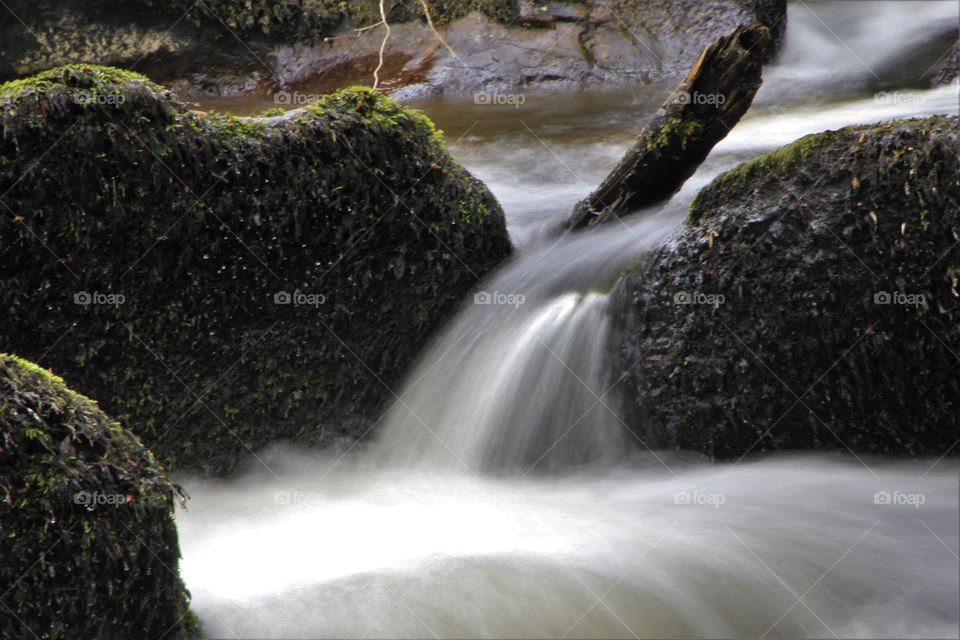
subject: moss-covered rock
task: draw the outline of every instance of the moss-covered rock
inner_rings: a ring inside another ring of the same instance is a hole
[[[698,195],[680,237],[620,283],[617,319],[619,372],[623,372],[629,424],[648,446],[696,450],[715,457],[739,457],[745,453],[796,448],[823,448],[910,455],[941,455],[955,442],[960,424],[960,121],[953,116],[848,128],[810,136],[720,176]]]
[[[179,548],[173,513],[177,491],[149,451],[130,432],[104,414],[96,403],[68,389],[59,378],[18,357],[0,353],[0,605],[0,638],[195,638],[198,623],[188,609],[189,596],[178,575]]]
[[[391,390],[433,329],[477,281],[511,252],[501,208],[485,187],[452,161],[428,119],[366,89],[342,91],[287,117],[245,119],[193,113],[168,92],[136,75],[112,69],[83,66],[59,69],[0,87],[3,133],[0,143],[0,319],[2,347],[54,368],[134,431],[167,467],[188,467],[225,471],[243,454],[279,438],[326,444],[341,436],[354,439],[367,432],[392,396]]]

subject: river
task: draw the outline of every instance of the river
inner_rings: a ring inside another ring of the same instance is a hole
[[[522,106],[492,106],[457,100],[417,104],[443,128],[453,156],[488,184],[505,208],[517,255],[483,283],[423,353],[373,434],[345,455],[273,447],[231,480],[179,478],[193,498],[177,517],[183,553],[181,569],[197,612],[212,638],[393,637],[636,637],[640,638],[811,637],[957,637],[960,620],[958,482],[955,459],[901,460],[823,454],[785,455],[709,464],[691,456],[650,451],[623,426],[604,374],[608,295],[622,269],[675,234],[695,193],[720,172],[808,133],[897,117],[957,112],[957,85],[935,89],[911,88],[899,78],[924,74],[921,45],[956,23],[956,4],[948,2],[810,3],[791,6],[786,44],[749,113],[668,203],[587,233],[562,234],[559,227],[575,202],[599,184],[670,87],[650,86],[627,92],[525,97]]]

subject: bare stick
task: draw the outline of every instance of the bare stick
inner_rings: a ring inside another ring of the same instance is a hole
[[[379,61],[374,73],[374,77],[373,90],[377,90],[380,82],[379,74],[384,64],[384,54],[385,48],[390,36],[390,26],[387,20],[385,6],[385,0],[380,0],[379,5],[382,23],[385,28],[385,34],[380,46],[379,53]]]

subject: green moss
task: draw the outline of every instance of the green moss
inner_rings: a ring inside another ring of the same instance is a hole
[[[255,115],[258,117],[271,117],[282,116],[287,113],[287,109],[280,107],[271,107],[264,110]]]
[[[155,459],[132,434],[110,419],[91,400],[66,388],[62,379],[19,357],[0,353],[0,556],[0,584],[5,584],[4,605],[18,612],[16,616],[0,615],[0,637],[72,638],[77,637],[196,637],[200,625],[188,610],[189,595],[177,575],[179,552],[172,512],[177,491],[167,480]]]
[[[92,67],[69,67],[44,74],[45,91],[36,94],[32,82],[0,88],[4,99],[0,145],[0,194],[16,216],[0,216],[0,259],[13,267],[0,274],[0,318],[10,337],[4,346],[62,372],[78,390],[97,398],[111,415],[130,425],[166,466],[225,472],[242,456],[280,437],[325,445],[365,434],[403,373],[431,332],[483,275],[511,253],[502,210],[486,188],[451,160],[429,119],[370,89],[352,88],[324,97],[295,117],[269,121],[192,112],[160,86]],[[74,95],[95,82],[103,91],[123,90],[126,100],[120,105],[77,104]],[[77,292],[125,295],[122,305],[74,304]],[[323,294],[322,306],[274,304],[275,294]]]
[[[666,118],[656,126],[651,128],[651,134],[648,140],[648,148],[653,150],[665,148],[672,146],[679,140],[682,149],[686,149],[690,138],[697,135],[701,132],[703,125],[700,121],[683,119],[675,116],[671,116]]]
[[[65,385],[63,379],[49,371],[33,363],[13,355],[7,354],[0,354],[0,359],[8,365],[16,368],[24,375],[32,376],[35,383],[39,383],[45,386],[54,385]],[[64,388],[63,392],[67,395],[69,399],[78,402],[90,402],[89,400]]]
[[[704,209],[703,202],[707,194],[729,188],[748,189],[759,179],[773,174],[785,177],[799,164],[814,156],[821,150],[833,144],[837,132],[830,131],[806,136],[775,150],[759,156],[717,176],[709,186],[709,190],[705,189],[695,196],[690,207],[691,215],[688,219],[691,223],[697,220],[694,212]],[[846,132],[863,130],[857,126],[843,130]]]
[[[765,154],[761,155],[726,172],[717,177],[714,181],[718,188],[722,185],[733,182],[747,183],[759,175],[774,172],[781,174],[788,174],[797,164],[807,160],[824,148],[832,144],[836,132],[828,132],[809,135],[801,138],[792,143]]]
[[[88,64],[55,67],[32,76],[7,82],[0,86],[0,97],[19,95],[31,90],[39,91],[54,86],[74,81],[88,87],[100,87],[121,84],[127,82],[148,82],[148,78],[138,73],[114,67]]]
[[[220,134],[240,137],[261,138],[265,136],[270,128],[268,124],[255,118],[247,117],[241,117],[229,115],[224,116],[214,115],[207,119],[209,125],[215,127]]]

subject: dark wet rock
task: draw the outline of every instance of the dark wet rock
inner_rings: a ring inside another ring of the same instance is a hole
[[[852,127],[810,136],[723,174],[700,193],[678,238],[628,275],[617,288],[615,374],[620,374],[628,424],[648,447],[694,450],[716,458],[736,458],[748,452],[818,448],[909,455],[941,455],[955,443],[960,426],[960,121],[953,116]]]
[[[137,75],[104,67],[66,67],[0,87],[3,131],[0,152],[0,347],[51,367],[134,431],[167,467],[228,470],[239,457],[279,438],[323,445],[364,436],[393,397],[391,390],[433,331],[477,282],[511,252],[501,208],[485,186],[452,161],[428,118],[364,89],[344,91],[282,117],[246,119],[191,112],[171,93]]]
[[[196,638],[197,622],[188,609],[189,596],[178,575],[179,547],[173,512],[178,492],[155,459],[129,431],[103,413],[96,403],[66,388],[63,380],[15,356],[0,354],[0,586],[0,638]]]
[[[570,90],[591,87],[620,87],[661,80],[681,78],[703,48],[738,25],[769,19],[778,37],[781,25],[785,25],[785,3],[724,1],[711,3],[670,1],[658,2],[521,3],[518,21],[494,21],[476,12],[443,26],[443,37],[457,55],[450,54],[422,24],[399,25],[386,51],[408,59],[404,67],[389,79],[396,85],[410,86],[403,95],[493,94],[534,89]],[[317,52],[317,61],[299,67],[298,74],[305,81],[322,76],[326,69],[324,61],[340,58],[349,50],[371,54],[378,48],[382,35],[372,31],[359,40],[342,31],[329,49]]]
[[[0,79],[8,79],[67,62],[107,63],[139,70],[188,97],[270,94],[285,90],[321,93],[353,84],[370,84],[384,32],[379,27],[356,32],[380,21],[377,2],[337,3],[208,1],[90,0],[81,11],[63,0],[43,0],[43,12],[16,1],[11,6],[22,20],[7,21],[0,31]],[[679,79],[703,47],[740,24],[759,22],[769,27],[777,43],[785,25],[785,0],[624,0],[609,2],[535,2],[504,0],[430,2],[433,20],[456,55],[445,48],[428,28],[418,0],[393,2],[388,17],[393,26],[383,77],[387,88],[411,87],[403,95],[416,96],[518,90],[617,87],[651,81]]]
[[[960,78],[960,40],[957,40],[950,49],[935,66],[930,74],[932,85],[938,85],[948,84]]]

